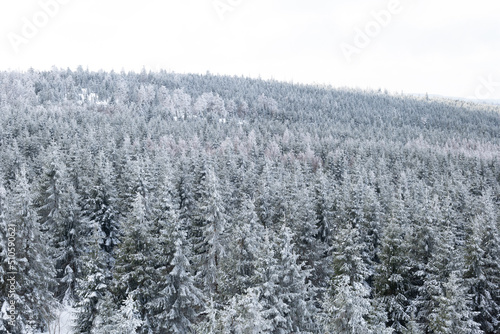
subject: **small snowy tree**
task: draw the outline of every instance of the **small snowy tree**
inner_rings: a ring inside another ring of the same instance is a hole
[[[221,320],[223,331],[224,333],[247,334],[257,334],[269,332],[271,329],[270,321],[266,319],[263,312],[264,308],[260,301],[260,293],[258,289],[254,288],[250,288],[243,294],[232,297],[229,303],[221,312]]]
[[[137,305],[132,294],[129,294],[122,304],[120,308],[111,312],[112,307],[106,306],[100,315],[96,320],[95,328],[91,332],[91,334],[133,334],[137,333],[137,329],[143,324]],[[107,299],[103,306],[111,302]]]

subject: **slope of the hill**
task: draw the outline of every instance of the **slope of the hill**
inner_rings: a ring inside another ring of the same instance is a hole
[[[18,333],[47,330],[60,303],[76,307],[75,324],[80,333],[189,333],[309,333],[497,333],[500,319],[500,214],[500,108],[459,101],[391,95],[381,91],[360,91],[210,75],[182,75],[170,73],[117,73],[59,70],[0,73],[0,252],[2,278],[14,271],[13,279],[0,281],[2,314],[0,329]],[[17,313],[10,319],[13,304]]]

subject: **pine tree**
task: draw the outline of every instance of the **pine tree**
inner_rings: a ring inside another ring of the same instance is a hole
[[[118,215],[116,209],[116,198],[111,180],[111,167],[101,152],[98,157],[96,175],[94,179],[88,179],[93,182],[88,186],[82,200],[84,207],[82,211],[82,218],[85,223],[82,233],[85,237],[84,247],[85,251],[81,256],[82,266],[82,274],[78,284],[77,292],[79,299],[77,306],[77,328],[82,333],[90,333],[95,325],[95,321],[105,297],[111,290],[112,272],[115,260],[113,251],[118,243]],[[86,184],[81,186],[85,188]]]
[[[335,250],[333,254],[333,263],[334,275],[331,280],[331,285],[324,297],[322,304],[324,314],[322,318],[323,330],[328,333],[372,333],[374,328],[384,328],[386,332],[391,332],[380,323],[386,321],[385,311],[381,310],[377,313],[377,308],[369,298],[371,292],[366,280],[370,275],[369,269],[363,258],[364,245],[357,227],[348,222],[345,226],[341,227],[335,239]],[[370,323],[371,318],[379,323]]]
[[[274,239],[270,235],[271,232],[267,229],[264,236],[263,251],[264,256],[258,259],[257,268],[259,280],[257,286],[261,293],[261,303],[263,308],[262,312],[264,317],[269,324],[269,331],[272,333],[285,333],[289,325],[286,316],[289,312],[289,306],[282,300],[282,296],[278,293],[279,289],[279,281],[278,262],[273,243]]]
[[[202,187],[201,197],[198,199],[197,206],[196,216],[201,232],[201,236],[200,241],[195,245],[196,263],[198,271],[198,277],[205,291],[209,295],[217,295],[219,292],[219,280],[221,265],[224,260],[224,255],[226,251],[227,239],[226,240],[227,217],[223,203],[220,195],[218,181],[213,171],[209,168],[207,171]]]
[[[277,292],[285,304],[287,304],[289,312],[284,314],[288,322],[288,329],[292,332],[316,332],[315,316],[318,311],[315,305],[316,290],[310,282],[311,270],[306,268],[305,263],[299,261],[299,255],[295,252],[293,241],[294,236],[290,228],[283,226],[280,232],[280,238],[277,245],[279,250],[279,256],[277,265],[279,290]]]
[[[441,306],[439,300],[446,299],[444,286],[450,279],[451,274],[463,266],[463,261],[461,261],[460,250],[455,247],[455,239],[451,222],[447,221],[441,210],[441,206],[436,197],[431,201],[431,206],[426,210],[428,219],[432,221],[435,233],[434,239],[436,240],[430,257],[425,269],[425,274],[424,281],[419,291],[419,295],[416,301],[419,309],[419,315],[421,319],[425,319],[424,328],[427,328],[427,321],[432,318],[429,314],[439,312],[435,310]]]
[[[257,279],[257,272],[256,268],[258,259],[263,256],[264,229],[259,220],[255,210],[254,201],[247,196],[243,201],[235,222],[230,228],[229,233],[232,237],[230,238],[227,253],[227,261],[225,261],[223,271],[225,274],[223,278],[223,285],[221,289],[224,295],[232,296],[237,294],[242,295],[245,291],[256,283]]]
[[[104,236],[98,224],[94,223],[93,228],[85,243],[85,252],[82,256],[82,278],[77,279],[78,286],[77,293],[79,301],[76,305],[77,310],[76,323],[76,327],[79,333],[85,333],[90,334],[96,325],[96,319],[99,314],[99,310],[110,290],[110,271],[107,265],[107,257],[102,248],[102,240]]]
[[[94,231],[97,227],[97,230],[100,235],[100,246],[104,252],[107,269],[111,270],[114,264],[114,260],[113,253],[116,246],[119,242],[118,234],[119,232],[119,217],[117,205],[116,193],[112,178],[113,172],[112,167],[105,157],[103,152],[100,152],[97,159],[96,170],[96,175],[94,179],[89,181],[93,183],[82,186],[87,188],[82,200],[84,204],[83,215],[87,222],[87,231]]]
[[[124,220],[120,229],[122,232],[121,241],[116,250],[116,260],[114,268],[114,280],[113,293],[116,300],[123,301],[131,294],[135,300],[137,308],[144,327],[138,332],[147,333],[148,322],[146,305],[153,299],[151,295],[155,281],[156,262],[153,256],[156,248],[158,248],[156,239],[153,233],[153,226],[150,218],[146,211],[146,203],[144,197],[139,193],[137,193],[133,202],[131,211]]]
[[[408,283],[409,271],[409,267],[405,237],[405,233],[400,221],[396,217],[392,217],[385,227],[381,243],[379,255],[380,263],[377,267],[377,271],[375,277],[375,288],[376,296],[381,299],[386,308],[388,315],[388,326],[394,329],[398,333],[404,332],[406,324],[410,319],[407,309],[409,306],[409,302],[407,296],[409,289]]]
[[[289,227],[283,226],[280,233],[280,237],[275,245],[269,244],[269,236],[265,238],[267,250],[264,258],[259,259],[258,264],[259,281],[257,285],[261,292],[261,304],[263,308],[262,313],[264,317],[270,324],[270,332],[279,334],[293,332],[316,332],[315,316],[317,312],[315,301],[316,290],[308,280],[310,276],[310,270],[304,269],[304,264],[299,262],[292,243],[293,235]],[[274,245],[278,249],[273,249]]]
[[[150,303],[151,307],[158,311],[155,317],[155,322],[157,325],[153,330],[164,333],[186,333],[190,331],[197,318],[199,311],[204,304],[205,298],[201,290],[196,287],[194,278],[191,274],[191,265],[185,253],[186,242],[184,232],[177,230],[176,232],[175,251],[173,259],[170,263],[171,269],[165,280],[165,285],[159,296]]]
[[[16,288],[13,298],[18,314],[14,327],[8,326],[11,332],[24,332],[30,330],[44,329],[45,324],[52,320],[56,306],[56,302],[51,291],[55,284],[54,278],[55,272],[46,247],[48,238],[47,234],[42,232],[38,215],[35,208],[32,187],[28,180],[26,169],[23,165],[17,174],[12,192],[8,195],[6,217],[9,224],[15,226],[15,262],[9,268],[9,272],[16,272],[16,274],[9,274],[9,279],[14,275]]]
[[[303,261],[308,268],[313,269],[312,276],[313,282],[318,282],[320,275],[324,273],[326,265],[323,254],[326,252],[326,247],[317,236],[319,232],[314,200],[310,190],[302,176],[297,176],[294,184],[291,185],[291,194],[286,212],[289,226],[291,227],[294,233],[296,247],[300,260]]]
[[[55,264],[56,276],[58,283],[55,293],[56,297],[67,304],[72,304],[74,299],[75,277],[80,274],[79,256],[82,249],[82,241],[79,237],[82,232],[81,211],[79,205],[79,197],[69,177],[65,164],[61,161],[60,152],[56,148],[48,156],[46,165],[44,167],[42,176],[38,191],[37,207],[39,207],[40,225],[50,233],[51,256]]]
[[[333,279],[332,284],[332,290],[327,293],[322,304],[324,313],[323,322],[323,331],[326,333],[371,333],[367,318],[370,313],[369,289],[362,282],[355,282],[351,283],[348,275],[342,275]]]
[[[107,303],[101,304],[106,307],[102,312],[100,317],[97,319],[95,328],[92,332],[92,334],[133,334],[137,333],[137,329],[140,328],[143,323],[136,302],[131,294],[129,294],[119,309],[114,309],[115,305],[107,305]]]
[[[164,317],[167,301],[162,301],[162,293],[170,284],[170,273],[172,269],[171,261],[172,262],[175,254],[176,248],[175,244],[180,233],[185,233],[179,217],[179,208],[173,197],[173,185],[170,181],[170,172],[167,167],[168,172],[165,172],[162,182],[153,198],[151,213],[151,235],[157,238],[151,251],[150,258],[152,268],[155,268],[151,275],[150,283],[148,286],[148,292],[151,297],[151,301],[146,305],[148,316],[148,326],[155,331],[161,331],[167,328],[168,319]],[[185,257],[189,258],[189,249],[184,245]],[[185,237],[183,241],[185,244]]]
[[[449,333],[464,334],[480,334],[484,332],[480,330],[480,325],[473,320],[475,314],[471,309],[471,298],[466,292],[466,288],[459,278],[460,274],[452,271],[447,282],[443,284],[444,293],[435,298],[438,305],[437,309],[429,315],[429,327],[432,332],[445,334]]]
[[[479,215],[474,218],[466,245],[465,260],[465,266],[466,270],[464,276],[469,287],[474,307],[473,311],[478,313],[474,320],[481,324],[481,329],[487,333],[493,332],[500,324],[499,313],[500,315],[500,306],[498,300],[500,282],[499,281],[499,249],[500,241],[498,230],[495,225],[496,222],[486,218],[482,215]]]
[[[254,288],[249,288],[242,294],[238,294],[232,297],[228,304],[221,312],[222,333],[249,334],[254,334],[265,333],[271,331],[271,326],[270,321],[266,319],[263,312],[264,308],[260,301],[260,293],[258,289]]]

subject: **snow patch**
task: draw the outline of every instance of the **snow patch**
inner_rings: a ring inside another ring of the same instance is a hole
[[[76,315],[76,310],[70,306],[64,306],[58,311],[56,315],[56,319],[49,325],[49,331],[41,334],[70,334],[74,333],[73,329],[75,325]]]

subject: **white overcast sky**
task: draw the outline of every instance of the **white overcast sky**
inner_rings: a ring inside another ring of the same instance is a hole
[[[399,9],[387,19],[385,26],[379,25],[372,13],[389,10],[397,0],[145,0],[138,1],[96,0],[0,0],[0,69],[49,69],[53,66],[73,69],[80,65],[91,70],[121,70],[162,69],[183,73],[206,73],[238,75],[307,83],[330,84],[335,87],[387,89],[391,92],[426,93],[462,97],[500,98],[500,1],[494,0],[399,0]],[[368,46],[357,49],[348,62],[340,46],[353,45],[358,31],[372,28]],[[216,10],[215,4],[226,7],[227,11]],[[37,31],[30,30],[29,24],[38,24]],[[55,11],[54,2],[60,7]]]

